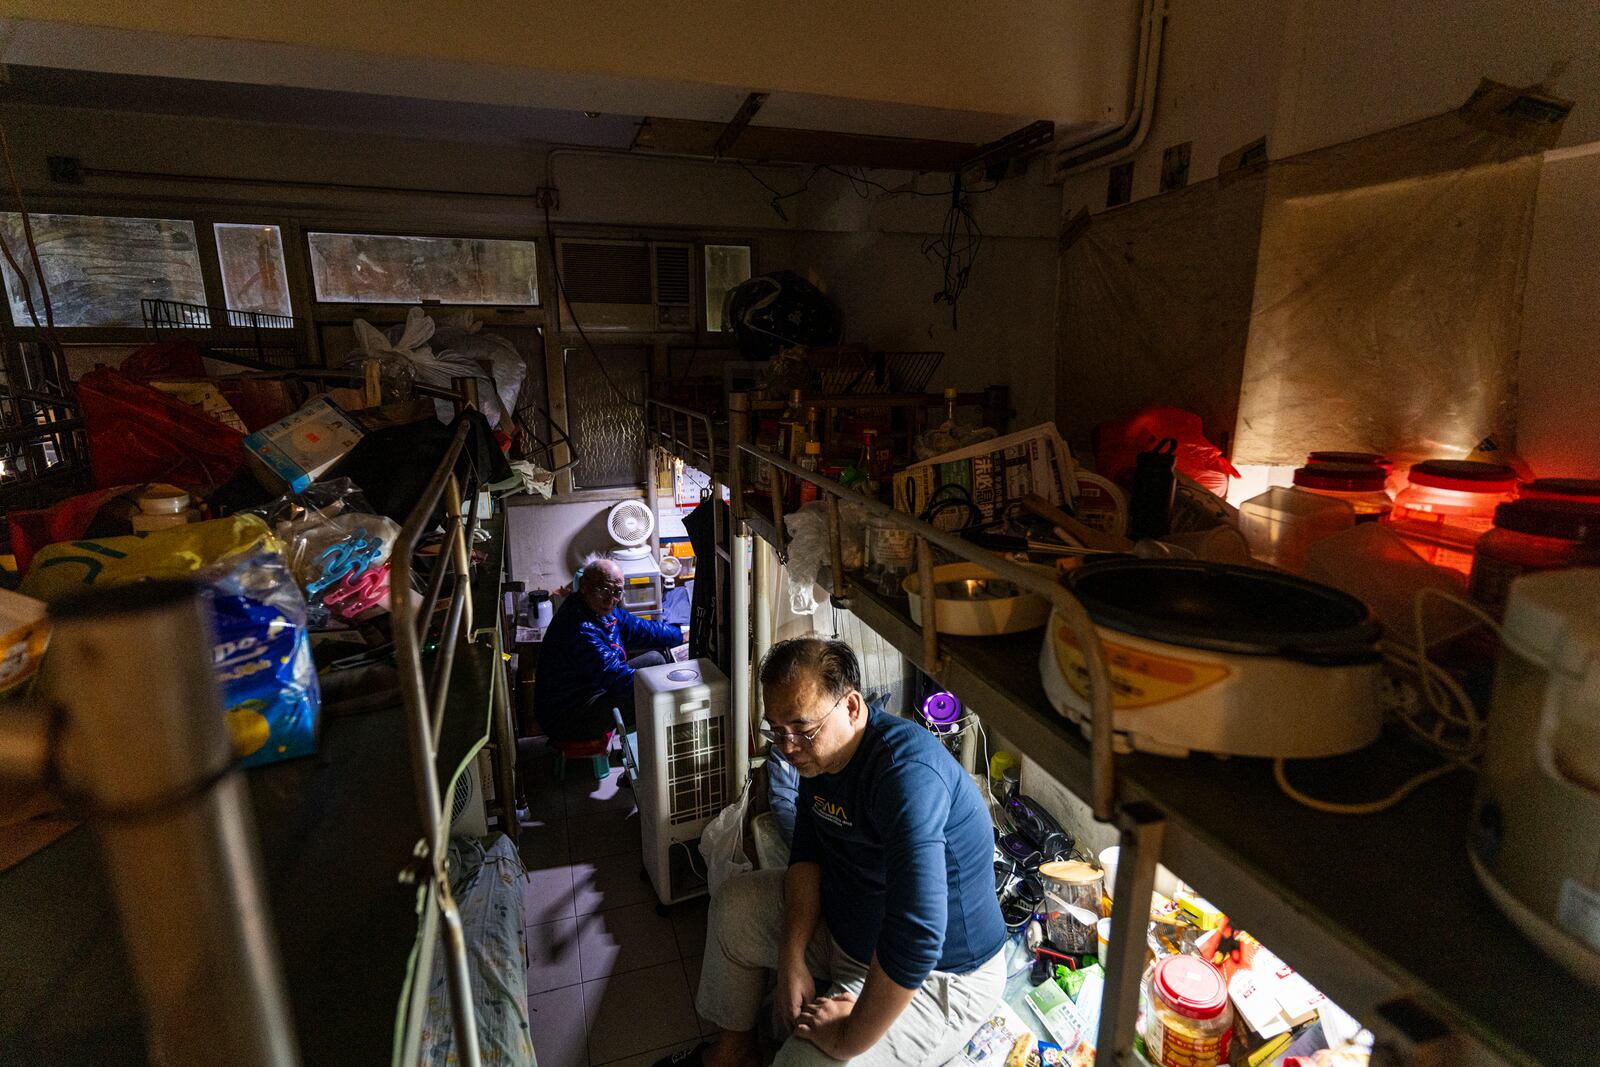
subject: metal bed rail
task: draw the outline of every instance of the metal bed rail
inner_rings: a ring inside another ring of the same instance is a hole
[[[645,401],[647,441],[681,457],[701,470],[715,483],[717,476],[716,436],[713,424],[708,415],[652,398]],[[696,426],[702,427],[697,441]]]
[[[471,427],[463,422],[401,529],[392,552],[391,588],[402,592],[392,599],[393,631],[403,701],[407,715],[416,800],[422,816],[425,835],[415,848],[418,867],[432,883],[433,899],[444,930],[448,989],[458,1061],[466,1067],[479,1067],[480,1055],[467,966],[466,942],[461,917],[450,889],[447,862],[448,821],[443,811],[443,795],[436,764],[450,680],[458,647],[473,634],[470,563],[472,544],[479,520],[477,513],[478,484],[475,474],[462,480],[455,471]],[[443,540],[419,604],[405,593],[413,588],[414,556],[423,537],[433,529],[433,514],[444,501]],[[447,577],[453,580],[430,671],[424,669],[423,656]]]

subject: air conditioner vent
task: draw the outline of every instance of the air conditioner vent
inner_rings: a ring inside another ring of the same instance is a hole
[[[651,304],[651,268],[648,245],[637,242],[614,242],[566,240],[559,242],[561,281],[566,299],[571,304]],[[683,266],[687,285],[687,256]]]
[[[691,273],[690,246],[680,245],[654,245],[657,303],[662,305],[685,306],[691,302]]]

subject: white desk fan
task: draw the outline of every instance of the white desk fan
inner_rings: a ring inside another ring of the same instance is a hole
[[[630,499],[619,502],[610,509],[607,518],[607,531],[617,546],[611,555],[622,573],[624,585],[622,596],[623,606],[633,614],[652,619],[660,619],[663,594],[662,570],[648,543],[655,526],[655,518],[649,506],[642,500]]]

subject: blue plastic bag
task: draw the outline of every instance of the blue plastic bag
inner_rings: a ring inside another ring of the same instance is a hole
[[[291,571],[279,553],[262,551],[217,565],[201,574],[207,585],[215,638],[213,667],[230,735],[245,766],[256,766],[315,753],[320,709],[320,692],[309,643],[305,601]]]

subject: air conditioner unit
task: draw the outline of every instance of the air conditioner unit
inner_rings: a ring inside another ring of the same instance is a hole
[[[451,836],[484,837],[488,835],[486,799],[482,783],[489,780],[490,769],[487,752],[480,752],[457,780],[452,796],[450,831]]]
[[[728,681],[709,658],[661,664],[636,671],[634,681],[640,780],[635,783],[646,871],[663,905],[705,894],[704,862],[697,845],[705,825],[729,802],[727,772]]]
[[[578,322],[585,331],[694,332],[695,325],[693,244],[686,243],[569,238],[556,240],[564,320]]]

